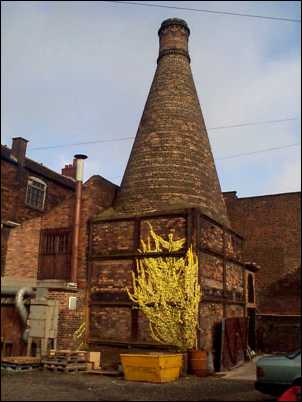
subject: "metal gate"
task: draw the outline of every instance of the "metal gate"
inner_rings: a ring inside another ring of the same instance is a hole
[[[40,241],[39,260],[38,279],[42,280],[47,279],[55,279],[68,280],[70,279],[71,257],[71,229],[68,228],[58,229],[47,229],[41,230]]]

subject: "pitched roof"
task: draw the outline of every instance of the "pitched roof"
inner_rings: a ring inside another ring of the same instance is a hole
[[[47,179],[51,180],[60,184],[73,190],[75,189],[75,180],[69,177],[62,175],[31,159],[26,157],[24,163],[24,167],[34,173]],[[13,164],[18,165],[17,161],[11,154],[11,149],[6,146],[1,144],[1,158]]]

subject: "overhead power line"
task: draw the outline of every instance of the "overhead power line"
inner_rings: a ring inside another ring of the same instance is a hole
[[[57,148],[73,146],[81,145],[85,145],[101,143],[114,142],[130,140],[136,138],[133,136],[129,136],[131,137],[125,137],[112,139],[98,140],[93,140],[84,142],[80,142],[67,144],[62,144],[42,147],[38,147],[30,148],[32,150],[40,150]],[[283,122],[290,121],[298,120],[298,117],[291,117],[293,118],[289,118],[274,120],[265,121],[253,122],[242,123],[229,125],[218,126],[206,129],[209,131],[214,130],[218,130],[222,129],[242,127],[259,125],[266,124],[271,124]]]
[[[296,117],[292,117],[294,118],[289,118],[274,120],[263,121],[253,122],[242,123],[230,125],[220,126],[208,128],[209,132],[211,130],[217,130],[229,128],[243,127],[248,126],[252,126],[266,124],[271,124],[289,121],[293,121],[299,119]]]
[[[243,156],[247,156],[261,153],[288,148],[300,145],[302,143],[293,143],[295,144],[284,145],[284,146],[268,148],[256,151],[246,153],[242,153],[228,156],[221,158],[216,158],[216,160],[223,160],[235,158]]]
[[[301,20],[298,19],[281,17],[267,16],[251,14],[243,13],[231,12],[215,10],[202,9],[183,7],[175,6],[171,6],[160,4],[142,3],[138,2],[116,1],[104,1],[110,3],[133,5],[138,6],[153,7],[171,9],[187,11],[213,14],[226,15],[236,16],[241,17],[254,18],[270,20],[281,21],[292,22],[297,23],[301,23]]]
[[[215,160],[224,160],[241,157],[244,156],[254,155],[256,154],[269,152],[282,149],[288,148],[296,146],[301,145],[301,143],[293,143],[295,144],[291,144],[278,147],[267,148],[260,150],[252,152],[244,153],[237,154],[224,157],[220,158],[215,158]],[[122,175],[119,176],[111,177],[108,179],[113,180],[122,177]]]

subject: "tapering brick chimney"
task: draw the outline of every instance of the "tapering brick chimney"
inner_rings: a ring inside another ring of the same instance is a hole
[[[158,32],[160,45],[156,71],[134,143],[115,204],[116,211],[131,213],[146,212],[156,210],[162,210],[175,207],[200,207],[203,212],[219,222],[229,225],[226,209],[219,182],[203,117],[195,87],[190,66],[190,57],[188,51],[188,40],[190,33],[187,23],[183,20],[176,18],[171,18],[163,22]]]

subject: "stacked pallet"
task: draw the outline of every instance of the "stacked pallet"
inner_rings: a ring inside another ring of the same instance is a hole
[[[9,357],[2,357],[1,362],[1,368],[6,370],[23,371],[38,369],[41,367],[41,359],[36,357],[26,356],[11,356]]]
[[[60,371],[66,373],[73,372],[86,371],[88,367],[87,362],[87,352],[83,351],[60,350],[56,351],[52,349],[48,354],[48,358],[42,361],[44,369],[55,371],[55,372]]]

